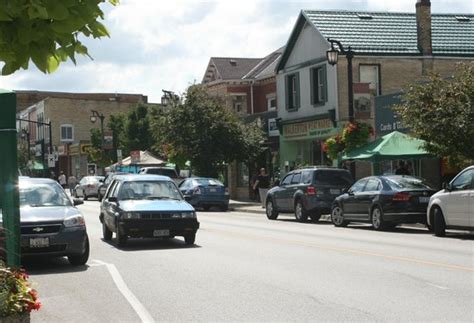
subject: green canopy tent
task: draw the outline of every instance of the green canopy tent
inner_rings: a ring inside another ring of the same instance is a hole
[[[378,164],[381,161],[388,160],[411,159],[436,158],[427,152],[423,147],[425,141],[411,137],[398,131],[395,131],[366,144],[365,145],[347,152],[342,156],[342,160],[364,160],[374,163],[374,174],[379,173]]]

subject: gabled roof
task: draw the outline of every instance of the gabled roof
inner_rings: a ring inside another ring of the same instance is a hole
[[[417,36],[416,13],[375,12],[343,11],[325,11],[303,10],[300,15],[288,42],[287,47],[278,66],[278,70],[283,68],[305,23],[310,23],[325,38],[333,38],[339,41],[346,47],[351,46],[354,51],[359,54],[370,55],[421,55],[417,45]],[[431,14],[432,24],[432,50],[434,56],[467,56],[474,57],[474,14]]]
[[[259,58],[244,58],[222,57],[211,57],[206,73],[203,78],[203,83],[207,83],[214,80],[218,79],[225,80],[230,80],[241,79],[251,70],[263,59]]]
[[[248,73],[243,77],[246,79],[255,79],[267,76],[274,75],[274,65],[272,69],[271,66],[275,64],[279,59],[283,52],[285,47],[280,47],[280,48],[266,56]]]

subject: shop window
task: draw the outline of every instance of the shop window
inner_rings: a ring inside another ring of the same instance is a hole
[[[315,68],[312,68],[310,74],[311,78],[310,82],[311,86],[311,104],[316,105],[323,105],[327,100],[327,81],[326,64]]]
[[[249,171],[248,166],[244,163],[239,163],[237,169],[237,186],[240,187],[247,187],[249,184]]]
[[[73,130],[73,125],[68,124],[64,124],[60,126],[60,140],[64,142],[70,142],[74,141]]]
[[[368,65],[363,64],[359,65],[359,81],[362,83],[369,83],[369,88],[371,92],[374,96],[377,96],[381,94],[380,80],[380,76],[379,65]]]
[[[295,74],[290,74],[286,76],[285,80],[286,88],[286,106],[287,110],[296,110],[299,108],[300,104],[300,96],[299,73],[293,73]]]

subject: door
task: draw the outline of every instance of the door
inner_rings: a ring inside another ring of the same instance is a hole
[[[455,226],[468,227],[471,225],[472,211],[472,203],[474,192],[472,184],[474,176],[474,169],[469,169],[460,173],[451,183],[451,190],[445,197],[445,207],[446,211],[445,218],[447,226]]]
[[[375,199],[380,193],[382,186],[378,178],[369,178],[363,190],[358,197],[357,209],[359,210],[361,218],[368,220],[370,219],[370,210]]]
[[[115,181],[111,183],[111,186],[107,193],[106,197],[104,198],[103,207],[104,221],[108,228],[112,231],[116,232],[116,217],[115,213],[117,212],[117,202],[110,202],[109,199],[111,196],[117,198],[120,185],[120,181]]]
[[[348,192],[348,196],[343,205],[344,217],[351,219],[359,219],[363,217],[361,212],[362,208],[359,204],[361,196],[360,196],[363,192],[365,186],[367,182],[367,179],[361,179],[351,186]]]
[[[293,176],[290,184],[287,188],[286,192],[285,193],[285,202],[289,210],[293,211],[294,209],[294,196],[298,189],[300,188],[301,184],[300,185],[302,175],[300,171],[296,172],[295,172]]]
[[[278,188],[273,194],[274,198],[274,202],[277,206],[279,210],[288,210],[288,205],[286,199],[285,201],[286,195],[286,191],[289,187],[293,176],[293,172],[285,176],[282,180],[279,187]]]

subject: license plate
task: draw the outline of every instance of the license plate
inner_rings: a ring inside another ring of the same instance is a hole
[[[429,203],[430,197],[419,197],[419,202],[422,203]]]
[[[47,238],[30,238],[29,243],[31,248],[40,248],[49,247],[49,238],[45,237]]]
[[[210,188],[209,191],[212,192],[217,192],[217,189],[213,188]]]
[[[153,236],[156,237],[165,237],[170,235],[169,232],[169,230],[154,230],[153,232]]]
[[[337,195],[335,194],[339,195],[340,194],[340,190],[338,189],[330,189],[330,194]]]

